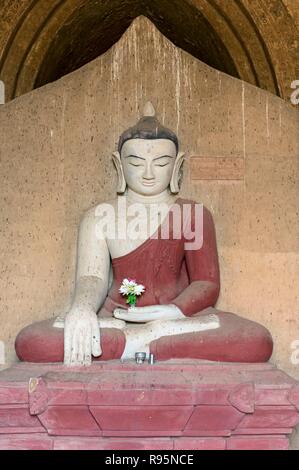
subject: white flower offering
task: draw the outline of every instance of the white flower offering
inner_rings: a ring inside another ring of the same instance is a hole
[[[131,306],[129,307],[133,307],[136,305],[137,297],[141,296],[145,291],[145,287],[141,284],[139,284],[134,280],[125,278],[122,282],[121,286],[119,290],[119,291],[122,295],[127,297],[127,301],[126,302]]]

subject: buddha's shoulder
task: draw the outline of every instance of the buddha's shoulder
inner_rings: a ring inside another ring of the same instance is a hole
[[[81,223],[88,222],[97,221],[97,218],[105,213],[110,210],[113,211],[116,209],[118,202],[118,198],[113,198],[115,199],[110,199],[100,203],[98,203],[90,208],[84,212],[81,218]]]
[[[95,206],[94,205],[94,210],[97,212],[102,210],[106,210],[109,208],[116,209],[118,205],[119,201],[119,197],[116,197],[109,199],[99,203]]]
[[[201,202],[190,199],[184,198],[179,197],[176,202],[182,206],[187,205],[191,206],[192,208],[193,209],[197,207],[198,207],[198,210],[202,210],[205,216],[212,217],[212,215],[209,209]]]

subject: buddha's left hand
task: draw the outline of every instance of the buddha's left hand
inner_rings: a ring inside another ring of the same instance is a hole
[[[160,320],[175,320],[185,318],[185,316],[178,307],[172,304],[167,305],[157,305],[142,307],[132,307],[127,310],[119,308],[116,308],[113,313],[114,317],[123,320],[127,322],[144,323]]]

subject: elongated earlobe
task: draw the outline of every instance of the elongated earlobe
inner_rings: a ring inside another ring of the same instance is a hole
[[[176,160],[173,171],[172,177],[170,183],[170,189],[171,193],[176,194],[178,194],[180,189],[180,185],[182,177],[182,166],[184,162],[184,158],[185,154],[183,152],[179,152],[176,158]]]
[[[117,152],[113,152],[112,156],[113,162],[117,172],[118,181],[117,186],[117,192],[118,194],[122,194],[125,192],[126,188],[126,182],[124,176],[121,160],[120,153],[116,151]]]

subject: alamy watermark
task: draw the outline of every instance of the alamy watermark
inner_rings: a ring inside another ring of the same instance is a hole
[[[295,340],[291,343],[291,347],[292,351],[290,360],[293,366],[294,365],[299,365],[299,340]]]
[[[203,204],[181,204],[175,203],[170,207],[166,204],[148,204],[136,203],[128,205],[125,197],[118,197],[117,207],[108,203],[99,205],[95,210],[95,214],[98,219],[96,226],[96,235],[98,239],[123,240],[144,240],[149,239],[179,240],[184,239],[184,250],[199,250],[203,244]]]
[[[290,100],[291,98],[291,103],[294,105],[298,105],[299,103],[299,80],[295,80],[291,83],[291,87],[294,91],[291,94]]]

